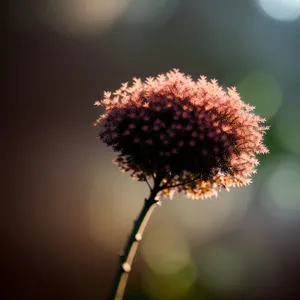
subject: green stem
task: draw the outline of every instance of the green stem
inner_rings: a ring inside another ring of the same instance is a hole
[[[123,253],[120,255],[120,259],[118,268],[111,296],[111,300],[122,300],[126,286],[127,280],[132,267],[132,263],[136,253],[139,243],[142,238],[143,233],[152,212],[158,203],[158,202],[155,198],[159,190],[160,181],[156,180],[156,183],[154,187],[151,191],[151,193],[148,199],[145,199],[144,205],[138,217],[135,221],[131,232],[126,243]]]

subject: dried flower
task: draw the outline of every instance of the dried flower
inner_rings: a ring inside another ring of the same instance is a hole
[[[169,196],[175,191],[185,193],[187,197],[194,199],[211,197],[217,195],[217,191],[221,187],[228,189],[232,186],[248,185],[258,163],[256,154],[269,152],[263,144],[263,136],[268,127],[261,125],[266,121],[253,113],[254,107],[244,103],[234,87],[225,90],[214,80],[208,80],[202,75],[196,82],[189,77],[175,69],[165,74],[147,78],[145,82],[135,78],[131,87],[127,83],[123,84],[121,89],[114,92],[104,92],[104,100],[94,103],[106,107],[106,112],[96,121],[95,125],[102,125],[102,130],[99,135],[102,141],[119,153],[116,162],[122,170],[127,170],[139,180],[144,181],[155,176],[161,176],[160,196]]]

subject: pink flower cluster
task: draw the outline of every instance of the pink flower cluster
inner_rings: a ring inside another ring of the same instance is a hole
[[[269,152],[263,144],[263,135],[268,128],[262,125],[265,120],[253,113],[253,107],[244,103],[234,87],[225,90],[214,80],[209,81],[202,75],[196,82],[189,76],[181,73],[176,68],[167,73],[159,75],[155,78],[149,77],[143,82],[135,77],[131,86],[125,83],[114,93],[104,92],[104,99],[94,104],[106,107],[105,113],[96,121],[95,125],[102,125],[102,130],[99,135],[102,141],[119,153],[115,161],[123,171],[130,171],[133,178],[137,178],[141,181],[158,174],[163,174],[161,195],[169,195],[175,191],[184,192],[190,198],[204,198],[216,195],[219,187],[228,188],[232,186],[249,184],[258,162],[256,154]]]

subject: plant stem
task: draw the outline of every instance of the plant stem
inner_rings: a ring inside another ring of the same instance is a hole
[[[129,274],[131,270],[133,260],[135,256],[139,243],[142,238],[143,233],[152,212],[158,203],[158,202],[155,198],[159,190],[158,189],[159,184],[157,185],[151,190],[151,193],[148,199],[145,199],[144,205],[138,217],[135,221],[131,232],[129,236],[122,254],[120,255],[120,259],[118,268],[111,296],[111,300],[122,300],[126,286]]]

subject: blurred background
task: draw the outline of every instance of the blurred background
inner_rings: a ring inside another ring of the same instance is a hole
[[[300,269],[300,134],[300,100],[300,0],[26,0],[10,0],[5,14],[8,37],[2,44],[8,51],[5,61],[8,96],[5,100],[3,145],[4,155],[3,205],[2,246],[3,257],[1,299],[53,299],[92,300],[108,298],[118,260],[117,255],[121,249],[148,192],[146,184],[131,180],[129,174],[121,173],[111,161],[116,155],[96,138],[99,129],[91,126],[102,110],[93,106],[94,101],[102,98],[104,90],[114,90],[133,77],[145,78],[177,68],[195,78],[202,75],[217,79],[222,86],[237,86],[245,102],[255,105],[257,113],[265,117],[271,128],[264,139],[272,154],[260,157],[261,164],[251,186],[222,192],[218,198],[202,201],[191,201],[177,194],[173,201],[164,200],[161,207],[156,209],[148,225],[128,282],[125,299],[154,300],[299,299]]]

